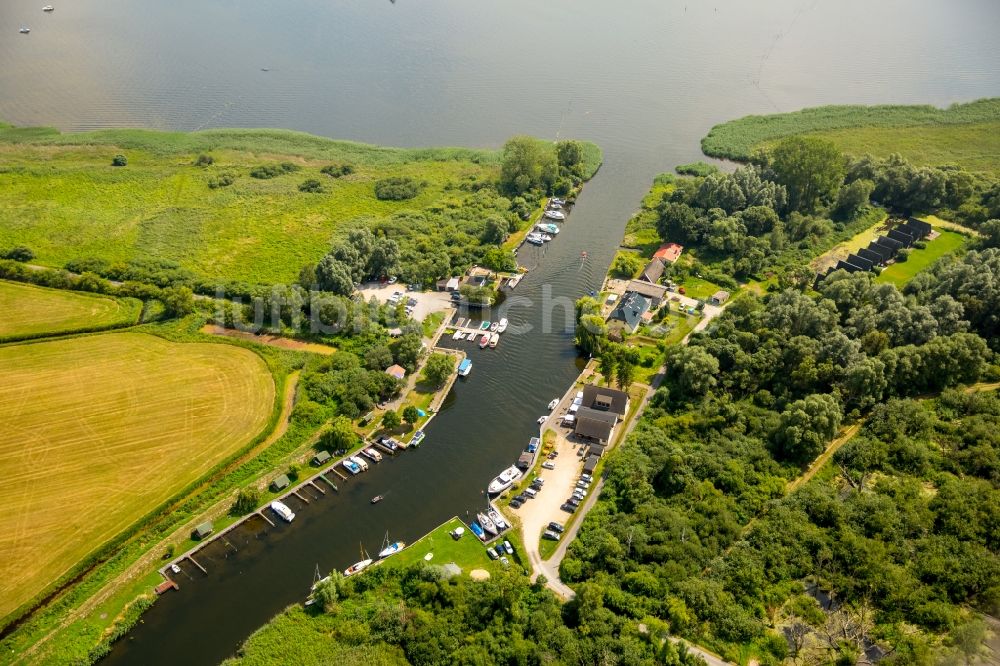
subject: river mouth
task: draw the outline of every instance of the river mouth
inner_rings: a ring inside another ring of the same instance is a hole
[[[294,523],[240,534],[230,547],[206,553],[206,575],[194,572],[158,602],[105,662],[116,664],[215,664],[233,653],[249,634],[283,607],[303,601],[316,570],[342,569],[378,547],[385,536],[411,542],[455,514],[462,518],[484,507],[484,488],[492,477],[516,460],[552,398],[563,394],[583,365],[572,343],[572,301],[599,286],[624,229],[656,174],[701,158],[698,141],[714,124],[734,117],[833,103],[930,103],[940,105],[996,94],[1000,87],[1000,66],[992,42],[1000,8],[993,0],[970,0],[961,14],[944,1],[818,3],[802,0],[692,2],[577,0],[518,0],[489,4],[436,0],[367,3],[304,1],[293,6],[258,1],[76,0],[45,16],[28,0],[9,0],[0,6],[0,25],[9,29],[31,16],[31,35],[0,41],[0,119],[21,125],[52,125],[68,131],[131,126],[190,131],[210,127],[285,127],[337,138],[400,146],[456,145],[496,147],[513,134],[589,139],[602,147],[606,163],[583,191],[557,239],[521,254],[531,270],[501,305],[512,327],[495,350],[445,339],[445,346],[463,346],[474,366],[471,375],[456,383],[419,449],[405,452],[300,509]],[[886,40],[886,25],[900,38]]]

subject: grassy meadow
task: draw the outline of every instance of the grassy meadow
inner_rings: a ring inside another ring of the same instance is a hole
[[[9,487],[6,505],[7,527],[0,535],[0,576],[4,582],[0,596],[0,617],[10,614],[104,543],[246,445],[268,424],[275,402],[275,384],[265,362],[254,352],[230,345],[197,343],[180,344],[142,333],[109,333],[69,339],[0,346],[0,473]]]
[[[836,132],[845,152],[871,152],[878,155],[899,152],[919,163],[956,163],[973,168],[994,170],[997,154],[994,149],[991,165],[981,158],[980,147],[961,143],[967,140],[987,140],[987,145],[998,145],[994,135],[1000,121],[1000,97],[951,106],[943,110],[927,105],[902,106],[898,105],[863,106],[843,105],[809,108],[794,112],[759,116],[753,115],[716,125],[702,140],[702,149],[705,155],[746,161],[756,147],[791,135]],[[961,125],[973,126],[964,131],[953,129]],[[970,163],[963,164],[962,156],[968,156]],[[946,152],[943,146],[950,146],[955,152]]]
[[[906,262],[895,262],[883,270],[878,277],[876,281],[891,283],[902,289],[917,273],[929,267],[942,257],[960,250],[964,247],[968,240],[966,236],[955,232],[938,229],[940,236],[933,240],[927,241],[926,249],[913,249]]]
[[[36,263],[58,267],[75,258],[98,257],[115,263],[136,259],[170,260],[202,277],[264,283],[293,281],[303,264],[320,260],[333,240],[363,219],[381,219],[403,210],[416,210],[458,202],[462,191],[452,189],[469,180],[495,177],[499,169],[498,152],[457,149],[394,149],[326,139],[295,132],[251,130],[219,130],[185,133],[120,130],[66,135],[42,128],[0,130],[0,246],[27,245],[37,253]],[[375,181],[391,176],[408,176],[426,183],[416,198],[404,201],[381,201],[374,196]],[[255,166],[291,163],[299,169],[264,181],[248,175]],[[319,172],[323,166],[347,163],[355,167],[355,172],[337,179]],[[320,180],[325,193],[299,192],[298,185],[308,179]],[[209,181],[229,173],[234,181],[228,187],[209,188]],[[111,158],[120,153],[129,158],[127,167],[111,167]],[[193,165],[199,154],[211,155],[215,163],[203,167]]]
[[[0,310],[4,315],[0,320],[0,341],[35,337],[48,334],[68,333],[84,330],[92,330],[136,322],[141,312],[141,303],[133,299],[122,300],[100,295],[71,292],[0,280]]]

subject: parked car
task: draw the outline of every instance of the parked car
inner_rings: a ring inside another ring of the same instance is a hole
[[[592,477],[591,475],[587,473],[583,473],[580,478],[585,481],[590,482],[592,481]]]
[[[548,528],[558,533],[562,533],[564,531],[565,527],[561,524],[557,522],[553,521],[548,524]]]
[[[580,500],[574,497],[570,497],[565,503],[570,504],[574,506],[574,507],[578,507],[580,503]]]
[[[560,537],[559,534],[551,530],[547,530],[543,533],[542,538],[554,541],[558,541]]]
[[[523,505],[523,501],[520,500],[516,498],[515,498],[510,501],[509,506],[512,508],[516,509]]]
[[[532,499],[537,495],[537,491],[533,488],[528,488],[524,490],[522,494],[527,497]]]
[[[508,567],[509,565],[509,561],[506,556],[502,556],[499,558],[501,563],[504,567]]]
[[[565,503],[560,507],[562,511],[567,512],[571,514],[575,513],[576,509],[575,505],[569,503]]]
[[[555,464],[549,461],[545,461],[547,462],[543,462],[541,466],[545,469],[552,470],[556,469],[555,468]]]
[[[498,556],[495,551],[491,548],[487,546],[486,551],[488,555],[491,560],[495,560],[499,557]]]
[[[411,307],[415,307],[418,303],[418,302],[415,298],[411,297],[407,300],[407,304]]]
[[[500,545],[495,545],[493,548],[496,558],[503,558],[504,554],[504,553]]]
[[[510,540],[506,540],[503,542],[504,548],[507,554],[513,554],[514,550],[512,544],[508,541]]]

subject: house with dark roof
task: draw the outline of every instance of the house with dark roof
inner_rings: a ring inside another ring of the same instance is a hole
[[[891,237],[880,236],[876,239],[875,243],[886,246],[897,252],[904,247],[904,244],[900,241]]]
[[[867,249],[869,251],[880,256],[883,264],[892,259],[895,255],[895,250],[885,245],[881,245],[876,241],[872,241],[869,245]]]
[[[911,247],[915,241],[914,237],[897,227],[898,228],[891,229],[888,233],[889,238],[893,239],[901,243],[905,247]]]
[[[288,476],[284,474],[277,476],[271,483],[270,488],[272,492],[276,492],[282,490],[286,488],[290,485],[290,481]]]
[[[856,254],[852,253],[848,255],[848,256],[846,261],[867,271],[871,271],[875,263]]]
[[[600,460],[598,456],[594,455],[588,455],[584,463],[583,469],[583,473],[588,474],[593,474]]]
[[[662,275],[665,269],[665,264],[662,259],[654,257],[647,265],[638,279],[652,284],[656,284]]]
[[[626,392],[607,387],[590,384],[583,387],[581,402],[581,408],[585,407],[595,410],[614,413],[620,421],[624,419],[628,411],[630,401],[629,396]]]
[[[836,270],[844,270],[850,273],[863,272],[864,269],[849,263],[843,260],[839,260],[836,266]]]
[[[862,248],[857,251],[858,256],[866,259],[874,265],[879,265],[884,264],[885,260],[880,254],[868,248]]]
[[[626,291],[635,292],[651,300],[650,309],[656,309],[663,301],[667,292],[667,288],[663,285],[659,285],[640,280],[632,280],[628,285]]]
[[[613,412],[600,410],[582,406],[577,410],[574,431],[576,435],[601,442],[610,442],[619,416]]]
[[[922,220],[912,217],[907,220],[906,225],[919,232],[919,234],[914,237],[921,238],[925,237],[933,231],[932,225]]]
[[[647,298],[636,292],[626,292],[618,302],[616,307],[609,316],[609,322],[621,322],[621,326],[627,328],[629,332],[633,332],[639,325],[643,314],[650,309],[651,301]]]

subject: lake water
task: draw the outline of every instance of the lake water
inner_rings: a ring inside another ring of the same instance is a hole
[[[573,0],[487,2],[442,0],[264,2],[259,0],[72,0],[43,16],[38,0],[4,0],[0,5],[0,118],[19,125],[51,125],[70,131],[126,126],[184,130],[226,126],[291,128],[338,138],[401,146],[456,145],[496,147],[514,133],[589,139],[603,146],[606,164],[584,192],[562,233],[544,251],[510,303],[510,321],[534,327],[527,335],[508,335],[493,352],[468,345],[474,373],[457,384],[421,448],[382,465],[301,510],[294,524],[236,544],[237,554],[207,556],[208,578],[196,577],[160,600],[106,662],[117,664],[215,664],[282,607],[303,599],[317,563],[324,572],[358,560],[359,543],[376,550],[385,532],[410,542],[444,520],[478,507],[487,480],[517,457],[550,399],[562,393],[579,370],[565,311],[556,306],[547,326],[543,302],[550,295],[567,303],[599,285],[625,224],[655,174],[700,157],[699,140],[713,124],[733,117],[832,103],[950,103],[1000,94],[999,5],[995,0],[932,1],[706,0]],[[367,503],[376,492],[387,496],[377,507]],[[30,36],[16,33],[22,23],[31,27]]]

